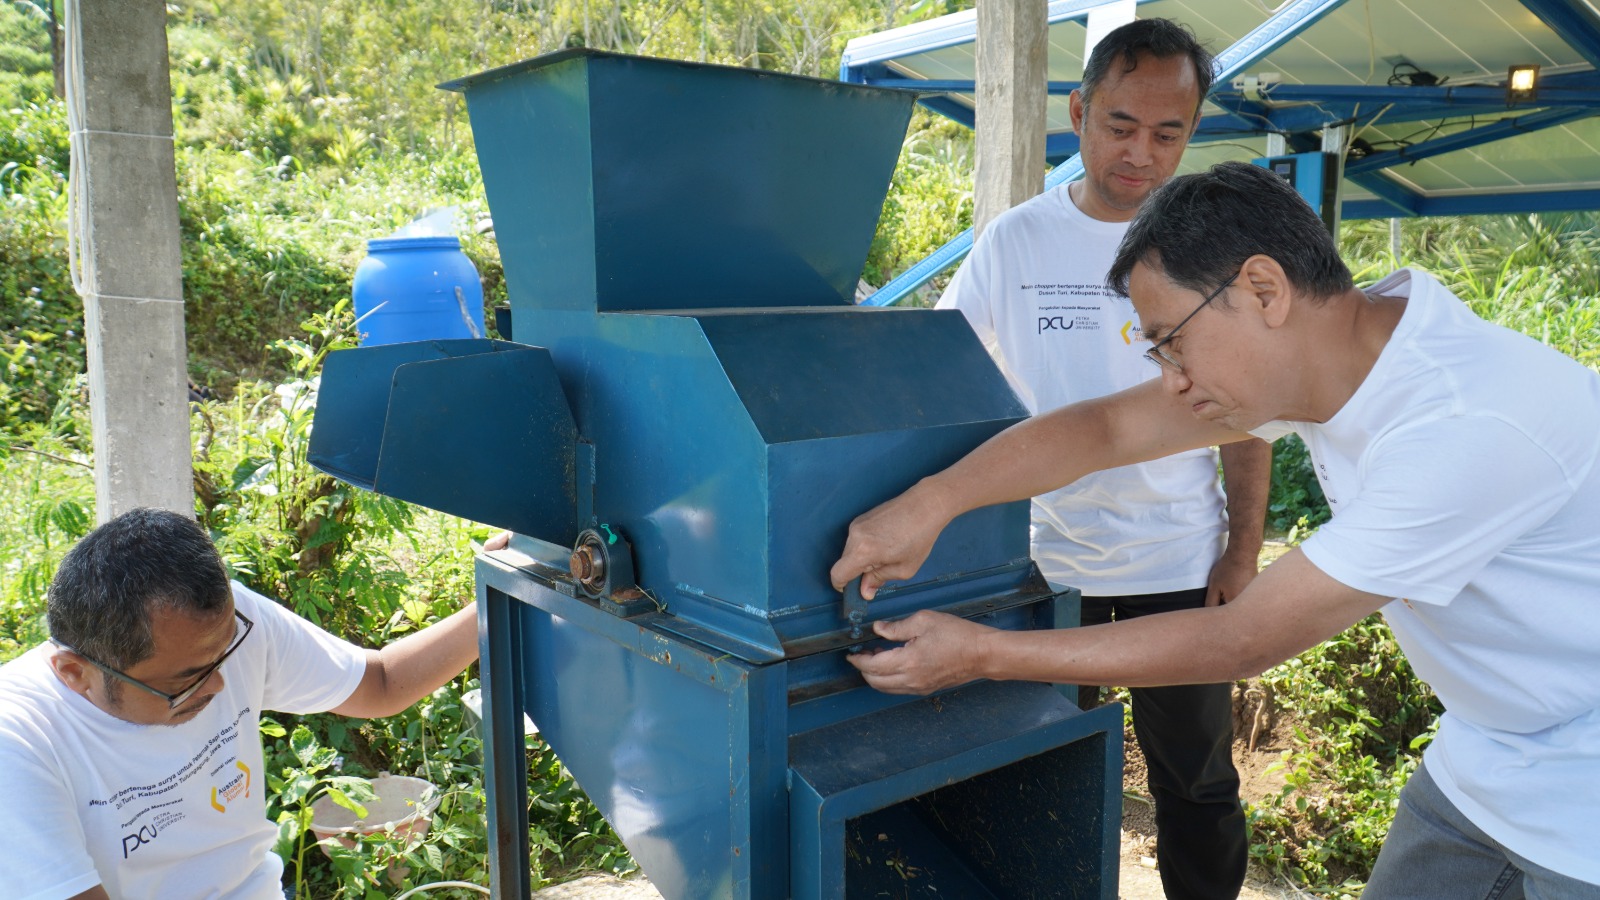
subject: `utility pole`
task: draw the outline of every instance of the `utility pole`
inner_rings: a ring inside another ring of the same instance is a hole
[[[67,95],[72,142],[73,236],[77,266],[73,279],[84,301],[98,520],[104,522],[136,506],[161,507],[193,515],[193,498],[180,249],[164,3],[159,0],[67,0]]]
[[[976,139],[974,228],[977,235],[997,215],[1041,192],[1045,168],[1045,136],[1047,85],[1047,0],[980,0],[977,5],[975,104],[976,108]]]

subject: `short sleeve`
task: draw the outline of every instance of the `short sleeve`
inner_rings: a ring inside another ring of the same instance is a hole
[[[998,342],[991,297],[992,276],[990,233],[986,232],[976,240],[972,251],[954,275],[936,305],[936,309],[957,309],[964,315],[984,346],[993,354]]]
[[[365,673],[366,651],[325,631],[277,603],[235,582],[233,586],[236,602],[241,609],[252,608],[257,629],[262,630],[268,654],[263,708],[294,714],[322,712],[336,707],[352,695]]]
[[[1301,547],[1308,559],[1326,574],[1351,587],[1374,594],[1440,605],[1449,603],[1498,553],[1554,515],[1572,494],[1572,487],[1558,463],[1528,435],[1500,419],[1483,416],[1458,416],[1423,423],[1385,435],[1368,451],[1358,491],[1337,515]]]
[[[71,897],[103,883],[87,848],[87,838],[74,811],[77,807],[60,772],[53,772],[39,751],[24,743],[26,737],[7,731],[0,734],[0,795],[19,818],[0,846],[0,868],[5,871],[6,896],[30,900],[58,900]],[[47,741],[41,734],[34,741]]]
[[[1270,443],[1275,442],[1283,437],[1297,432],[1292,424],[1284,421],[1270,421],[1248,432],[1252,435]]]

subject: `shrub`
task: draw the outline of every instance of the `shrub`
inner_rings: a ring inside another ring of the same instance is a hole
[[[1270,493],[1268,498],[1267,521],[1268,528],[1277,532],[1288,532],[1296,527],[1313,528],[1329,520],[1331,514],[1308,451],[1298,436],[1291,434],[1276,441],[1273,446]]]

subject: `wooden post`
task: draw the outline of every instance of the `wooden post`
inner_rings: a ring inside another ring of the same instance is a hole
[[[1047,87],[1047,0],[981,0],[977,3],[975,208],[974,219],[975,233],[979,233],[996,215],[1040,192],[1045,171],[1045,126]]]

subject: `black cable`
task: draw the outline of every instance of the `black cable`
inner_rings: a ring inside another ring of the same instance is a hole
[[[1409,62],[1402,62],[1395,65],[1387,81],[1388,86],[1426,87],[1443,85],[1448,80],[1448,76],[1439,77]],[[1402,72],[1402,68],[1410,70]]]

